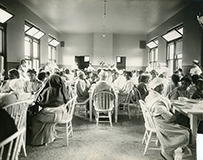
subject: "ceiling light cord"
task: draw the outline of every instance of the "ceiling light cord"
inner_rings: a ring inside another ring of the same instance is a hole
[[[106,0],[103,0],[103,33],[102,37],[105,37],[105,31],[106,19],[107,15],[106,8]]]

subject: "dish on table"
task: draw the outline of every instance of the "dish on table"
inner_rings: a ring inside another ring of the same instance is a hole
[[[173,101],[172,104],[183,106],[186,104],[180,101]]]
[[[188,103],[192,103],[197,104],[201,102],[198,100],[193,99],[189,99],[185,101]]]

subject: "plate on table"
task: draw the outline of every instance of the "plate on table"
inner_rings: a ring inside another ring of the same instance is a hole
[[[201,102],[198,100],[193,99],[189,99],[185,101],[188,103],[190,103],[197,104]]]
[[[172,104],[179,105],[179,106],[183,106],[186,105],[182,102],[178,101],[173,101]]]

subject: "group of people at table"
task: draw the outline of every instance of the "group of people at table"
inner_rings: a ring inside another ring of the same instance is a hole
[[[146,102],[146,104],[155,122],[157,131],[157,136],[161,146],[161,154],[165,159],[170,160],[174,159],[174,151],[181,146],[184,153],[189,143],[190,132],[187,117],[179,114],[174,114],[172,111],[171,99],[178,99],[178,97],[183,97],[195,99],[203,99],[203,81],[201,69],[193,69],[199,66],[197,60],[193,61],[194,66],[187,75],[184,76],[181,69],[176,70],[173,75],[169,77],[166,72],[159,73],[155,70],[151,70],[150,72],[140,71],[124,71],[113,69],[99,69],[92,71],[75,70],[74,74],[70,73],[68,69],[62,69],[56,68],[55,71],[41,70],[37,73],[34,68],[26,70],[26,79],[21,76],[22,70],[13,68],[8,71],[8,79],[2,82],[1,81],[0,94],[0,106],[1,114],[3,111],[2,107],[20,101],[31,100],[30,106],[28,110],[30,114],[32,123],[29,123],[31,130],[31,145],[43,145],[53,142],[56,137],[55,125],[63,118],[64,112],[67,112],[68,108],[64,108],[64,106],[69,100],[75,96],[77,97],[76,101],[83,102],[89,98],[89,89],[94,94],[103,91],[108,91],[114,94],[118,94],[118,105],[125,101],[127,94],[136,88],[138,89],[141,95],[141,99]],[[13,133],[4,133],[8,130],[1,128],[1,129],[0,142]],[[8,124],[2,122],[6,121],[1,119],[1,125],[5,128],[9,126]],[[35,106],[40,106],[41,110],[33,110]],[[132,100],[137,101],[136,96]],[[89,109],[88,102],[87,104],[87,109]],[[93,105],[97,105],[94,102]],[[132,97],[134,96],[132,92]]]

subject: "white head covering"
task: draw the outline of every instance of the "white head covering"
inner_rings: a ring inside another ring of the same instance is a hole
[[[22,93],[24,93],[24,88],[23,90],[24,85],[24,81],[21,79],[13,79],[10,83],[10,88],[15,92],[19,94]]]
[[[149,84],[149,87],[152,89],[154,89],[158,86],[162,84],[165,85],[165,83],[166,83],[164,79],[162,78],[156,77],[158,78],[153,79]]]
[[[99,76],[101,80],[106,80],[108,76],[108,73],[106,71],[102,70],[101,72],[100,70]]]
[[[199,64],[199,61],[195,59],[194,61],[193,59],[193,63],[197,65]]]
[[[79,70],[77,73],[77,75],[78,77],[82,75],[86,75],[85,74],[83,71]]]
[[[28,100],[31,98],[32,98],[31,93],[25,93],[24,90],[24,80],[20,79],[15,79],[10,82],[10,87],[17,96],[19,101],[23,101]]]

